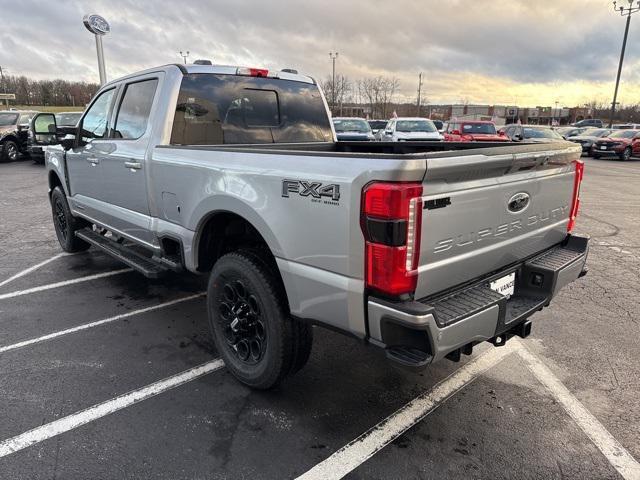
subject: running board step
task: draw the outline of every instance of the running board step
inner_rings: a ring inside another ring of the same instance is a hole
[[[399,347],[389,347],[385,350],[387,358],[403,366],[413,368],[422,368],[429,364],[432,360],[432,356],[420,350],[414,348],[397,346]]]
[[[110,238],[104,236],[89,228],[86,228],[75,232],[77,237],[98,248],[137,271],[149,278],[159,278],[164,272],[170,271],[168,267],[138,253],[129,247]]]

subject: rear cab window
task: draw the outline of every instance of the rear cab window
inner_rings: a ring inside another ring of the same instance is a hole
[[[321,142],[331,141],[333,136],[326,108],[317,85],[290,80],[218,74],[199,73],[185,75],[182,81],[175,112],[170,144],[183,145],[204,145]]]

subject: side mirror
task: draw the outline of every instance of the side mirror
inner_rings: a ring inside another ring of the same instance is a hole
[[[522,141],[523,139],[522,135],[520,134],[516,134],[513,136],[513,140],[516,141]]]
[[[72,149],[75,145],[76,141],[76,139],[75,135],[69,134],[67,134],[60,142],[60,144],[63,148],[64,150],[68,150]]]
[[[503,137],[507,135],[506,134],[504,130],[499,130],[498,133],[498,135]]]
[[[455,129],[450,132],[453,135],[461,135],[461,134],[460,130],[456,129]]]
[[[385,132],[385,134],[390,135],[394,134],[393,133],[393,131],[388,129],[386,129]]]
[[[39,135],[55,135],[57,130],[55,115],[51,113],[40,113],[34,117],[33,122],[33,130],[34,134]]]
[[[25,131],[29,130],[29,124],[27,123],[23,124],[19,124],[17,127],[17,130],[20,131]]]

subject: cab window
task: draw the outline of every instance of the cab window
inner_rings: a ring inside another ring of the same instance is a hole
[[[145,133],[158,82],[157,78],[148,80],[127,84],[116,118],[113,133],[113,137],[119,139],[138,139]]]
[[[85,142],[95,139],[106,138],[109,112],[114,96],[115,88],[101,93],[86,113],[82,121],[82,140]]]

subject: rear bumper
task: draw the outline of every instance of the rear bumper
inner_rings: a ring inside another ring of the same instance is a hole
[[[529,316],[548,305],[553,297],[565,286],[586,273],[586,261],[588,253],[588,237],[569,235],[563,242],[521,263],[506,268],[460,287],[426,299],[403,302],[393,302],[373,297],[368,298],[368,322],[371,341],[387,350],[387,356],[407,366],[422,366],[439,360],[448,355],[459,356],[460,352],[469,353],[474,344],[519,332]],[[490,289],[489,282],[515,272],[515,294],[509,298]],[[396,354],[398,350],[408,353],[408,357]],[[412,358],[417,359],[416,364],[411,365]]]

